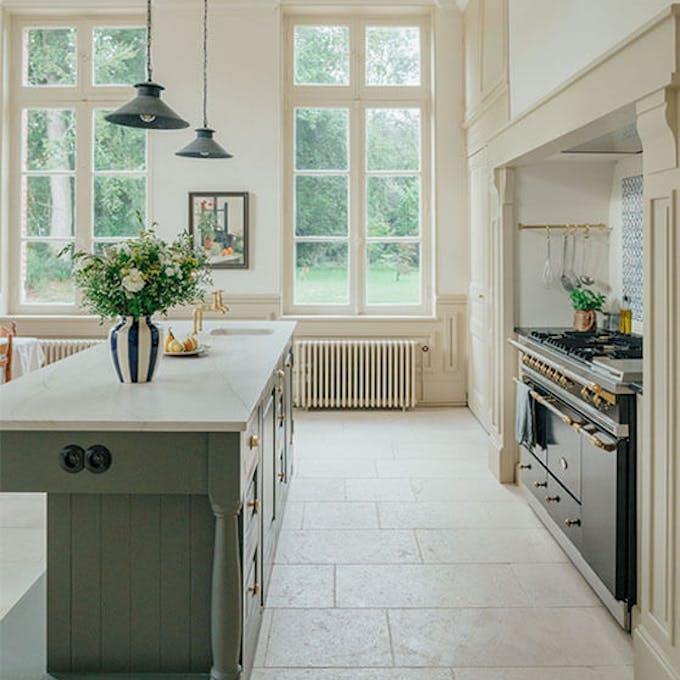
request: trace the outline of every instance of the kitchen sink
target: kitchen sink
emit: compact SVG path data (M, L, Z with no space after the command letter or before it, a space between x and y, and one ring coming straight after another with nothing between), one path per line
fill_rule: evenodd
M235 328L219 327L210 331L209 334L214 336L227 335L239 335L243 336L268 335L273 334L274 330L269 328Z

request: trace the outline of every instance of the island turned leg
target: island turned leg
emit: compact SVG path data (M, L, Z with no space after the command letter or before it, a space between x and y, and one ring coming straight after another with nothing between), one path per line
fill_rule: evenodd
M212 507L215 518L215 535L212 580L211 607L211 642L213 662L210 675L212 680L238 680L241 674L240 657L242 630L242 613L240 553L238 534L238 520L239 506L224 507L213 504Z

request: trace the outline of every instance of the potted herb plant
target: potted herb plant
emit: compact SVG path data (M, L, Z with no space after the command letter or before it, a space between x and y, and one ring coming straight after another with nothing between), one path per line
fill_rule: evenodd
M596 312L601 312L606 299L604 295L596 293L592 289L576 288L570 292L570 297L574 311L574 320L573 325L575 330L586 332L595 330L597 323L597 317Z
M72 245L62 251L71 253L74 263L74 282L81 292L83 306L99 316L102 320L120 318L110 331L109 338L114 366L119 380L125 383L148 383L154 375L161 345L161 330L150 320L155 313L166 314L169 308L179 304L190 304L203 300L204 284L211 282L206 267L207 255L196 250L188 233L183 231L172 243L167 243L156 235L152 225L150 229L141 231L139 236L104 248L100 255L78 250Z

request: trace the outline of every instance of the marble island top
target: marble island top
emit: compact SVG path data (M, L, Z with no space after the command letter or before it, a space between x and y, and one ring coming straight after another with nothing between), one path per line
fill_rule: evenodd
M216 432L243 431L295 329L295 322L205 321L201 342L207 346L206 352L196 357L161 357L153 382L145 384L120 384L115 374L108 344L97 346L50 365L0 387L0 430L153 431L185 431ZM171 326L176 337L181 340L191 329L190 322L162 322L159 326ZM226 329L226 334L211 335L210 330Z

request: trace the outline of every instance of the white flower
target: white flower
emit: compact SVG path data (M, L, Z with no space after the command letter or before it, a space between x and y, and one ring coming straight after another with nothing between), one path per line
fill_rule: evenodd
M127 243L128 242L123 241L118 245L119 251L119 252L123 253L127 255L130 255L130 249Z
M135 268L134 268L129 271L127 275L123 277L122 282L123 287L130 293L134 293L138 292L144 288L145 284L143 277L142 272Z

